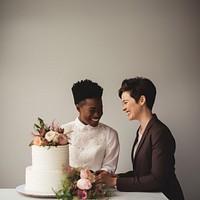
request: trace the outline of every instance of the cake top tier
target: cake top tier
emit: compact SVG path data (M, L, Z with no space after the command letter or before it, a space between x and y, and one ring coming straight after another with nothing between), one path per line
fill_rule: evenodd
M50 147L46 146L38 146L32 145L32 168L38 170L62 170L63 166L64 166L69 164L69 145L53 146Z

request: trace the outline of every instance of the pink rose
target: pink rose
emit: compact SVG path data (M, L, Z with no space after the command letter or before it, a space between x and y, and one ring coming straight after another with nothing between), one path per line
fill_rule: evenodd
M77 187L82 190L89 190L92 186L91 182L87 179L82 178L78 180L77 183Z
M95 178L94 175L89 171L91 170L85 169L81 169L80 173L80 177L84 179L88 179L92 182L96 181L95 180Z
M58 137L58 143L62 145L68 144L68 140L67 136L63 134L59 134Z
M87 198L87 192L82 190L78 190L77 192L77 196L83 200L86 200Z
M80 173L80 177L84 179L88 179L89 177L89 173L91 172L87 169L81 169Z

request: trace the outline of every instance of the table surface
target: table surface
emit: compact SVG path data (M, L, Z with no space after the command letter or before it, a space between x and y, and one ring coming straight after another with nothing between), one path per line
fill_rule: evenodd
M167 200L167 198L161 193L156 193L138 192L120 192L116 191L115 194L115 196L109 198L109 200ZM37 198L28 196L21 194L15 189L0 189L0 200L54 200L57 198L40 198L42 197Z

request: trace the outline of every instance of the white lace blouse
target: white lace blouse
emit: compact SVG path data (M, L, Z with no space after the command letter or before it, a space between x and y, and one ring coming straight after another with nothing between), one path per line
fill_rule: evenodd
M73 167L84 167L90 169L94 171L99 170L105 170L109 172L115 172L117 166L119 154L119 142L118 135L116 131L110 127L104 124L100 123L95 127L89 125L85 125L76 117L75 121L62 125L62 128L64 128L64 132L68 135L70 139L69 152L69 164Z

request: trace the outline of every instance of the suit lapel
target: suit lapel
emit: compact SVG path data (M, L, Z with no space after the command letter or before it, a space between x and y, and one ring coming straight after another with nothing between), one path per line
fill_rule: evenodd
M134 152L134 148L138 140L138 134L139 128L136 133L135 141L134 142L132 148L131 157L132 161L132 165L134 162L134 154L133 156Z
M132 153L132 157L133 161L132 159L133 163L135 159L136 159L137 155L141 148L143 143L144 143L144 141L149 131L149 130L153 124L154 122L157 118L158 117L154 114L152 118L147 125L147 127L146 127L141 139L138 145L138 147L135 154L135 158L133 160L133 153L134 147L136 143L135 142L133 148ZM139 128L137 131L137 136L136 141L138 137L138 134Z
M135 157L136 158L139 150L140 150L141 147L143 143L148 132L148 129L145 129L145 130L140 141L136 150Z

